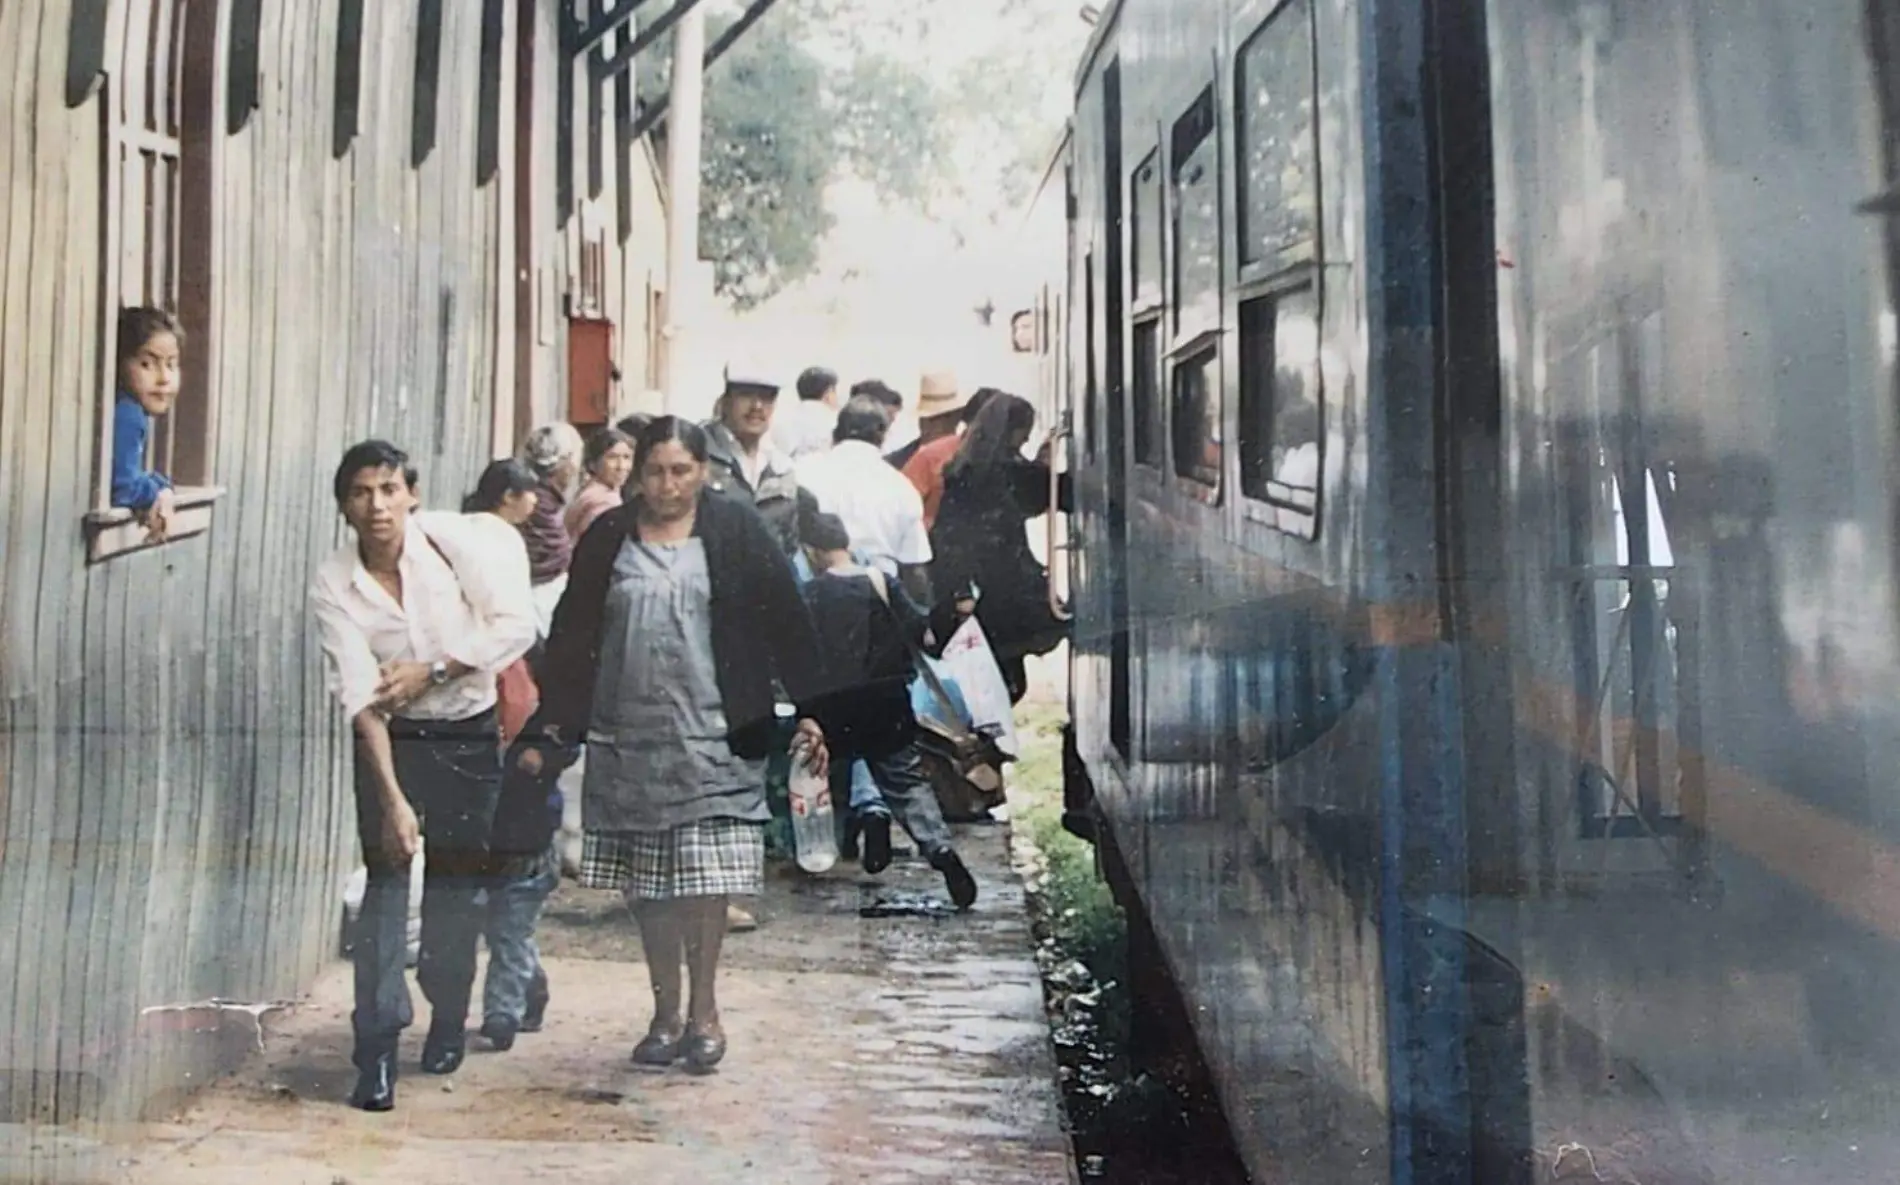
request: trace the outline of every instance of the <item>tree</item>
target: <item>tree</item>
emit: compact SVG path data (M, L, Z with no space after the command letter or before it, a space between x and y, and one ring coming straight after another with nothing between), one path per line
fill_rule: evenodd
M706 77L700 248L713 263L716 292L740 309L753 307L816 270L820 245L834 223L825 201L826 187L843 171L863 176L894 200L921 202L940 150L932 121L934 96L917 76L880 55L857 55L835 70L814 51L826 45L818 32L821 0L783 0L742 38ZM642 76L640 90L648 102L666 91L671 64L662 54ZM709 21L709 37L716 40L732 19L722 15Z
M751 308L813 273L833 221L825 195L831 181L853 176L870 183L888 200L961 220L992 223L1021 206L1054 140L1059 114L1081 22L1050 28L1044 0L780 0L706 76L701 253L713 261L716 292L740 309ZM671 61L660 52L640 74L640 93L650 101L667 88ZM713 40L734 19L728 11L708 19Z

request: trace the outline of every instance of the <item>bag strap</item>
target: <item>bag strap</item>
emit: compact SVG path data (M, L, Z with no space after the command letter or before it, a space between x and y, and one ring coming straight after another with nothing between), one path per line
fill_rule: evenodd
M961 743L972 734L965 728L951 696L926 655L897 618L883 572L874 566L867 569L869 578L877 596L894 623L899 626L899 633L912 657L919 674L935 699L954 740Z

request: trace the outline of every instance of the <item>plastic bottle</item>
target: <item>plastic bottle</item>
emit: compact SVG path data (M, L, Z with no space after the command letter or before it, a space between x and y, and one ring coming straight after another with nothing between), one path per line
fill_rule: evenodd
M788 792L797 862L804 871L815 874L826 872L836 864L839 854L828 779L820 777L811 769L802 750L795 750L792 755Z

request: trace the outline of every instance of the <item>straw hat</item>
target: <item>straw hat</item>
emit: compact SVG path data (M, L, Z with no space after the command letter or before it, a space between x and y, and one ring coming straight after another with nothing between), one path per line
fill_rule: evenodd
M930 418L963 411L969 400L968 395L959 391L956 376L948 372L925 373L921 379L917 414L919 418Z

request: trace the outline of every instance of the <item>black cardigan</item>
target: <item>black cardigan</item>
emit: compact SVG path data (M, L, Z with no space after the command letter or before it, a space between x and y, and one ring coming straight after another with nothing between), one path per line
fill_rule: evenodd
M693 535L704 543L711 591L710 619L716 678L728 724L728 741L735 755L752 760L769 756L776 725L774 676L799 707L801 717L823 689L822 657L812 622L788 562L758 512L743 502L705 490L699 499ZM568 743L579 741L590 722L607 592L622 543L637 535L638 497L598 517L575 548L567 587L555 613L538 675L542 705L528 731L556 725Z

